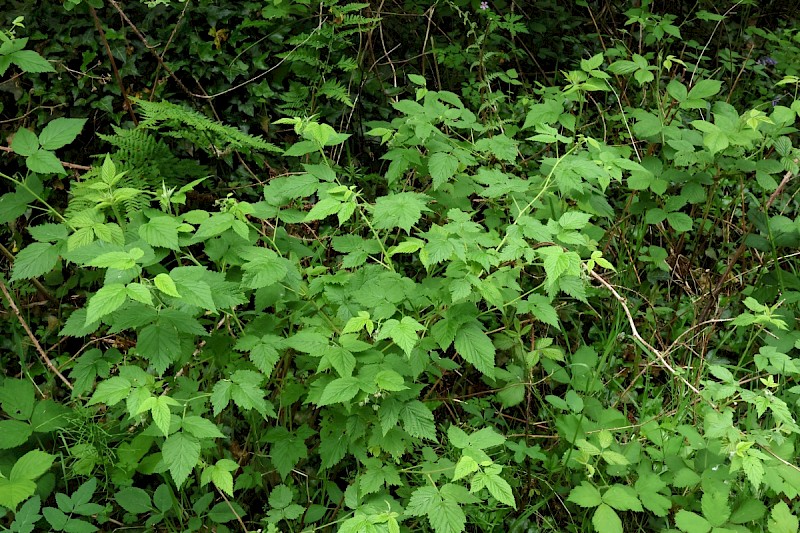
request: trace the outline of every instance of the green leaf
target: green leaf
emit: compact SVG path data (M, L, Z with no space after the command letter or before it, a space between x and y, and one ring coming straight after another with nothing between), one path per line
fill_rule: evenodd
M174 250L179 250L178 228L183 224L180 221L172 217L166 216L158 216L151 219L146 223L141 225L138 230L140 236L148 245L156 247L162 247Z
M605 504L601 504L595 511L592 517L592 523L597 533L623 533L623 529L621 520L617 514L612 508Z
M46 507L41 511L45 518L56 531L62 531L66 530L68 522L71 530L75 520L71 520L69 515L65 514L65 512L60 509L56 509L55 507ZM71 509L67 509L67 512L71 512Z
M675 473L672 485L678 488L685 488L697 485L700 481L700 476L692 470L688 468L683 468Z
M101 268L112 268L120 270L126 270L132 268L136 265L136 261L129 252L114 251L116 252L109 252L96 256L86 263L86 265Z
M280 475L285 480L301 459L307 458L308 452L308 446L303 441L314 433L306 426L302 426L297 432L293 433L282 427L274 428L268 431L265 440L271 443L270 450L270 458L273 464Z
M31 425L35 433L46 433L58 430L63 429L70 419L74 411L64 403L58 403L50 399L37 402L32 413L30 420Z
M588 508L596 507L602 504L602 498L600 493L596 487L587 481L582 481L581 485L573 488L567 500L580 506Z
M591 218L591 215L577 211L567 211L560 217L558 222L561 227L566 230L579 230L584 228L588 223Z
M673 78L667 86L667 91L670 96L679 102L682 102L687 99L688 92L686 87L683 83Z
M211 480L217 488L231 496L233 496L233 478L231 472L218 465L215 465L206 470L211 470L210 476ZM224 459L220 461L225 461Z
M175 327L165 322L160 321L149 325L138 332L136 348L138 353L152 362L157 372L161 375L171 364L179 359L182 353L181 348L180 337Z
M272 335L265 335L259 338L253 335L249 335L240 339L237 343L234 348L240 351L249 351L251 361L265 376L269 377L280 357L279 349L283 346L282 338Z
M235 219L234 215L226 212L227 213L216 213L202 222L201 223L192 240L192 242L200 242L211 238L221 234L231 228Z
M412 494L407 505L405 513L410 516L423 516L434 510L435 506L443 500L435 487L426 486L416 489Z
M766 513L766 508L761 501L753 499L745 499L736 509L732 514L730 518L730 521L735 524L743 524L749 522L760 520Z
M182 429L198 439L224 438L224 434L219 429L216 424L209 420L199 416L190 415L183 418L181 424Z
M785 502L781 501L773 507L768 524L768 529L769 533L797 533L799 525L798 522L798 518L794 516Z
M319 145L315 142L304 140L306 141L301 141L294 144L284 152L284 156L302 156L319 150Z
M405 385L405 379L398 373L392 370L384 370L379 372L375 376L375 384L381 389L389 391L401 391L410 388Z
M630 510L642 512L642 506L633 488L617 484L615 484L608 489L602 496L602 502L617 510L627 511Z
M679 233L683 233L692 230L692 217L691 217L685 213L672 212L667 214L667 221L672 228Z
M722 82L717 80L707 80L699 80L688 92L688 99L705 99L715 95L721 90Z
M129 380L119 376L114 376L99 383L88 404L91 405L102 403L112 406L127 398L130 394L132 385Z
M354 377L343 377L332 380L323 390L318 405L321 406L347 402L356 396L360 390L359 385L359 380Z
M164 273L160 273L154 277L154 284L160 291L169 296L180 298L181 296L177 289L176 285L172 278L168 274Z
M490 378L494 378L495 366L495 348L490 338L482 331L482 327L478 321L474 320L462 326L457 332L455 336L454 344L457 351L462 357L482 373Z
M214 416L218 416L229 403L232 396L231 391L234 384L229 380L220 380L214 385L210 399L213 409Z
M559 328L559 318L556 310L550 302L547 297L539 294L530 294L526 301L520 302L517 306L518 314L531 313L537 319L556 328Z
M686 533L708 533L711 529L711 524L706 519L695 513L687 511L682 509L677 512L675 516L675 523L677 527Z
M436 190L451 179L455 174L458 169L459 163L458 158L450 153L442 152L436 152L429 157L428 164L428 168L432 178L433 185L433 189Z
M712 155L724 150L731 144L728 137L722 130L716 130L705 134L704 137L704 145L708 148Z
M150 306L153 306L152 296L149 288L142 284L137 282L127 284L126 288L127 296L133 300L143 303Z
M713 527L721 527L727 522L731 514L731 509L728 500L728 495L720 491L705 491L701 500L701 506L704 516Z
M374 207L373 224L376 229L383 229L390 230L398 227L407 233L409 233L413 225L417 223L421 217L423 211L428 211L426 201L430 198L424 194L409 192L402 192L378 198Z
M104 286L100 289L90 298L87 308L86 325L93 323L116 310L124 304L127 299L127 293L126 286L121 283L112 283Z
M0 505L4 506L13 510L18 505L33 495L36 489L36 484L32 481L28 479L14 480L4 478L0 478Z
M508 482L497 474L488 474L485 478L485 485L491 495L500 502L513 508L516 509L516 505L512 489Z
M378 340L389 337L403 350L406 356L410 357L413 349L420 340L416 332L423 330L424 326L410 317L403 317L402 320L390 319L384 323L377 337Z
M242 283L249 288L256 289L272 285L284 279L288 271L286 265L286 261L277 255L274 251L261 247L252 247L239 254L247 261L242 267L244 273L242 279Z
M332 198L324 198L317 202L314 206L308 213L304 219L306 222L310 221L321 220L339 212L343 205L342 201Z
M427 515L431 525L436 533L463 533L467 518L457 502L449 499L443 499L435 504L433 509Z
M13 521L10 526L10 531L17 533L30 533L34 531L35 525L42 517L39 513L41 506L41 498L37 495L27 501L16 513Z
M588 73L598 68L602 63L604 58L602 53L598 53L589 59L581 59L580 64L582 70Z
M39 141L36 134L25 128L21 128L15 133L10 146L15 153L24 157L28 157L34 154L39 148Z
M285 485L281 484L273 489L270 493L268 501L271 507L281 509L285 508L291 504L293 500L291 489Z
M152 396L143 401L135 414L140 414L149 410L151 414L154 423L164 436L169 436L171 413L170 406L181 405L176 400L165 395L159 396Z
M97 478L91 477L82 484L74 491L70 497L74 512L84 516L91 514L95 514L103 510L103 507L96 504L90 503L97 488Z
M502 445L507 440L504 436L498 433L492 427L486 427L469 435L468 440L468 446L482 450Z
M196 465L200 457L200 443L198 439L192 435L184 432L177 432L167 438L163 444L162 449L162 457L169 470L176 485L179 489Z
M634 487L644 508L648 510L657 516L662 517L667 516L672 506L672 501L659 492L667 486L655 473L646 471L641 473L639 478L636 482Z
M580 261L580 257L574 252L566 252L559 246L548 246L537 249L537 253L543 258L543 264L548 282L553 283L560 277L565 274L575 274L574 270L579 269Z
M465 455L460 458L455 467L452 481L456 481L474 473L479 470L479 466L475 459L467 455Z
M35 480L48 471L56 457L36 449L28 452L18 459L12 468L9 477L10 481Z
M339 346L328 346L322 354L322 361L326 362L336 370L340 377L351 377L356 364L355 356L348 350Z
M80 132L86 122L86 119L62 118L57 118L47 124L39 135L39 142L44 150L55 150L73 142Z
M32 50L20 50L12 53L7 56L11 62L17 65L22 71L29 73L38 73L55 72L54 67L38 53Z
M749 454L742 459L742 469L754 488L758 488L762 482L765 472L762 460L757 455Z
M367 329L367 333L372 334L374 328L374 324L370 317L370 313L363 311L359 311L358 316L350 317L342 331L342 334L357 333L363 329Z
M140 488L136 487L126 487L119 490L115 493L114 498L121 507L129 513L138 514L150 512L153 508L150 498L147 492Z
M626 74L630 74L637 71L640 67L632 61L626 60L619 60L610 64L607 68L608 71L613 73L622 75Z
M436 432L433 414L427 406L420 401L415 400L410 402L403 407L400 413L400 418L403 422L403 426L406 432L413 437L425 438L431 440L436 440Z
M54 173L62 175L66 175L66 172L59 160L52 151L41 149L39 149L25 160L27 168L33 172L44 174Z
M475 148L480 151L485 152L498 159L510 162L514 162L517 158L518 152L517 142L503 134L499 134L489 138L485 138L481 139L475 143Z
M60 247L47 243L37 242L29 245L25 248L18 252L13 264L11 281L34 278L46 274L54 269L59 259L59 251Z
M25 443L33 432L33 428L29 423L17 420L2 420L0 423L0 450L14 448Z
M2 382L0 389L0 405L5 413L9 416L17 420L30 420L36 402L35 397L35 391L31 382L27 380L8 378Z
M264 398L265 392L260 385L263 379L263 375L259 373L250 371L241 370L235 372L232 377L234 384L230 390L231 398L240 409L247 410L254 409L263 416L276 416L272 407Z

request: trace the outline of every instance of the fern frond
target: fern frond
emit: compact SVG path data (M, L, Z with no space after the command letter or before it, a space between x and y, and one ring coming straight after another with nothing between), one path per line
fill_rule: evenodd
M317 94L339 102L352 108L354 105L350 98L346 87L338 80L334 79L331 79L324 82L319 88Z
M258 136L247 134L234 127L217 122L197 112L169 102L152 102L134 99L145 119L140 123L140 128L151 129L162 129L165 125L174 128L168 133L172 136L189 140L212 152L228 152L232 150L248 151L249 150L283 152L280 148Z
M301 116L306 114L307 108L310 102L310 91L308 86L296 82L292 82L288 91L284 92L279 96L284 103L278 106L278 111L285 116Z

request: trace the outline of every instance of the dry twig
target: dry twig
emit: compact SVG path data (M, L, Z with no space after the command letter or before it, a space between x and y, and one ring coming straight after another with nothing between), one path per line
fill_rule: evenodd
M701 392L670 364L662 352L654 347L643 338L639 333L630 310L624 298L602 277L594 271L589 271L589 275L600 283L609 290L622 307L627 317L632 332L632 336L643 346L655 356L663 367L667 369L672 375L676 377L694 393L701 397ZM716 405L709 403L716 409Z
M73 386L70 382L54 365L31 330L27 323L22 316L14 300L11 296L5 284L0 280L0 291L2 291L7 301L34 345L39 355L46 366L71 390L73 390Z

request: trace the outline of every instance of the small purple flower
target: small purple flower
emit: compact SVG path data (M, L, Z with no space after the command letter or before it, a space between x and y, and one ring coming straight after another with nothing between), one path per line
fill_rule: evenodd
M761 65L766 66L774 66L778 63L777 62L774 58L767 56L766 56L757 60L756 62Z
M489 9L489 6L488 1L482 1L480 4L480 8L481 10L485 10Z
M774 97L771 103L772 103L772 107L774 107L778 105L780 101L785 95L780 95L775 97Z

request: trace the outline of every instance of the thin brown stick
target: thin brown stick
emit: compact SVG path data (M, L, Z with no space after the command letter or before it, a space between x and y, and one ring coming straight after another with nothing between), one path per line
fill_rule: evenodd
M716 304L717 299L725 283L733 268L743 254L746 249L746 239L753 229L753 225L749 223L743 235L741 244L730 257L728 263L724 272L711 292L709 296L709 300L700 317L701 322L707 319L711 311ZM783 176L782 180L778 186L768 199L764 208L764 214L768 216L768 211L772 204L782 192L793 176L792 171L787 171ZM798 159L793 162L797 163Z
M138 119L133 110L132 104L129 98L115 61L100 20L96 12L95 8L89 5L89 10L102 41L111 65L113 73L121 92L121 94L124 100L124 105L127 109L135 125L138 125Z
M176 34L178 29L182 22L186 12L190 4L190 0L186 0L185 4L177 21L170 35L161 52L158 56L160 59L159 64L156 69L154 77L154 81L150 96L150 101L153 101L158 84L159 75L159 71L166 55L166 53Z
M58 162L62 163L60 164L66 168L86 171L91 170L91 167L89 166L80 165L61 161ZM0 151L8 153L14 153L10 147L0 146Z
M248 533L249 530L244 523L242 519L233 507L228 499L225 495L224 492L217 487L217 490L233 513L242 529L246 533Z
M22 316L14 300L11 296L5 284L0 280L0 291L2 291L9 305L17 317L26 333L33 343L40 357L47 367L71 390L73 390L73 386L70 382L54 365L43 349L41 345L34 335L27 323Z
M632 336L653 355L656 357L662 366L668 370L672 375L676 377L694 393L701 397L701 392L691 383L678 372L667 360L662 352L654 347L643 338L639 333L630 310L624 298L602 277L594 271L589 271L589 275L600 283L608 290L609 290L622 307L627 317L632 332ZM715 405L709 401L710 404L716 409Z

